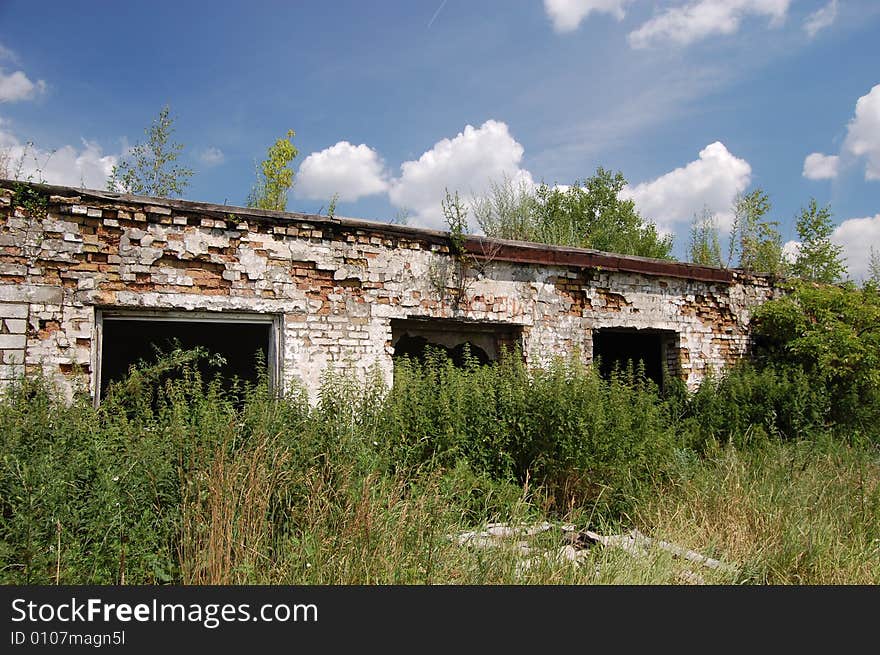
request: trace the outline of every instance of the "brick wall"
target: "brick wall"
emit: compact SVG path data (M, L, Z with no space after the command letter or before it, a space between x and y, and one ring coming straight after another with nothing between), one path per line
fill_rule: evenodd
M434 231L347 219L266 212L180 201L164 201L58 187L28 185L40 202L22 202L21 186L0 180L0 381L40 369L70 392L78 387L95 392L97 355L96 309L119 308L192 312L255 312L280 316L280 377L286 387L299 382L314 393L326 368L362 375L375 365L388 377L392 370L392 320L425 317L520 325L526 359L535 364L577 351L588 362L592 355L592 330L605 327L649 328L676 331L679 341L666 354L691 386L697 383L708 367L721 370L747 350L749 311L773 293L767 279L737 272L606 256L574 249L533 247L527 263L510 254L515 248L471 238L467 256L451 257L446 236Z

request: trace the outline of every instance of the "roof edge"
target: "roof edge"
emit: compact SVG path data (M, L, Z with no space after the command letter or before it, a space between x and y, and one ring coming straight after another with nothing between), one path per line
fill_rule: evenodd
M478 259L492 261L496 260L535 265L568 266L637 273L656 276L675 277L709 282L732 283L737 278L769 278L770 276L745 272L740 269L731 269L681 262L612 253L589 249L494 238L477 235L467 235L464 244L465 251ZM275 223L293 220L358 229L365 229L399 237L405 237L448 245L449 233L445 231L347 217L265 210L195 201L153 197L0 178L0 185L8 188L17 184L24 184L55 196L85 198L108 202L160 207L186 212L207 214L216 217L233 216Z

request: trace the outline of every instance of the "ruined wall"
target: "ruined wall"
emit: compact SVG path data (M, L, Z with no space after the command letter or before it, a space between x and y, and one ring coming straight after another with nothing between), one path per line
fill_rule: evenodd
M447 238L440 232L354 220L257 211L195 203L128 197L114 194L0 181L0 381L40 369L70 390L79 386L95 393L97 354L97 308L269 313L281 317L280 370L285 387L299 381L314 393L324 370L331 368L362 375L375 365L388 377L392 370L392 319L431 317L521 325L525 357L532 364L575 352L590 361L593 329L608 327L654 328L676 332L678 343L671 356L685 380L694 385L709 366L720 370L747 349L749 311L772 292L766 280L728 271L539 246L520 247L488 240L469 239L465 256L451 257Z

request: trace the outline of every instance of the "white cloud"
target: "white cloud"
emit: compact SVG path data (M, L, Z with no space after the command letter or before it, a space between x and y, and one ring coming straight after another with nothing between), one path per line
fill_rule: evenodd
M622 20L625 14L624 7L630 0L544 0L545 12L552 21L554 30L559 33L569 32L577 29L582 21L592 12L609 14L618 20Z
M83 186L89 188L104 188L112 167L118 162L118 155L104 154L99 144L83 139L81 149L71 145L66 145L53 151L46 151L27 143L22 143L13 133L0 128L0 175L47 182L53 184L72 186Z
M789 240L782 246L782 254L784 259L789 263L794 263L800 251L801 242L794 240Z
M843 247L850 276L855 279L864 279L867 275L869 266L871 249L880 250L880 213L872 217L856 218L845 220L835 229L831 237L833 242Z
M382 160L377 152L364 144L354 145L346 141L341 141L326 149L310 154L301 164L297 173L295 190L297 197L328 200L336 193L341 201L354 201L362 197L385 192L388 188L387 176Z
M0 44L0 60L10 61L13 63L18 63L18 58L16 54L11 50Z
M643 216L657 223L660 228L669 231L674 223L688 222L705 208L716 215L721 227L728 227L732 218L731 207L736 197L747 188L751 175L751 168L748 162L731 154L723 143L715 141L700 151L698 159L648 182L625 188L621 196L633 199L637 208Z
M404 162L401 166L401 176L392 181L389 191L389 199L395 206L409 209L414 224L439 229L446 229L441 206L447 188L453 194L456 190L465 196L471 194L480 195L488 191L491 182L508 177L515 183L522 181L533 185L531 174L520 167L524 149L511 135L506 123L489 119L478 128L468 125L453 138L440 140L417 160Z
M828 4L812 13L805 19L803 27L809 37L813 37L820 31L832 25L836 18L838 6L838 0L831 0Z
M803 168L802 175L807 178L812 180L833 179L837 177L839 168L839 156L833 155L827 155L815 152L810 154L805 158Z
M46 83L42 80L33 83L22 70L7 74L0 68L0 102L13 102L32 99L46 90Z
M848 126L848 131L844 146L848 152L858 157L866 157L865 179L870 180L880 180L880 83L871 89L866 95L859 98L856 104L855 114Z
M225 162L225 155L220 148L211 146L204 149L197 154L198 159L205 165L210 167L219 165Z
M736 33L743 18L752 15L769 17L774 25L784 20L791 0L694 0L685 5L667 8L628 35L630 45L634 48L644 48L656 45L669 43L682 46L716 35L730 35Z
M45 80L31 81L23 71L19 70L7 74L4 69L0 66L0 102L13 102L32 99L46 91L47 86ZM0 44L0 61L9 62L14 65L19 64L19 59L15 52Z

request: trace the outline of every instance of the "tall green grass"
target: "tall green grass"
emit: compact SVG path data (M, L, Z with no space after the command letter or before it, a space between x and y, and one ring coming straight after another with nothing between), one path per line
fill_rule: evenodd
M559 361L546 368L530 370L514 355L492 366L458 368L439 356L398 366L391 389L376 375L362 384L336 374L327 377L314 407L301 391L276 399L263 383L226 388L200 376L192 353L173 353L155 364L142 367L111 388L98 409L84 396L69 404L42 379L23 380L0 398L0 583L331 583L675 583L684 581L688 565L660 551L640 560L620 551L594 550L580 568L549 555L524 571L516 545L492 549L464 548L448 537L491 521L573 523L607 533L638 529L737 564L736 575L701 572L707 582L877 582L880 466L876 442L829 422L827 396L796 375L742 367L690 394L677 387L661 393L634 370L604 380L576 361ZM535 538L534 545L554 552L562 543L558 527Z
M737 448L731 444L714 447L705 459L683 461L654 494L645 496L635 516L645 531L711 555L738 563L740 570L734 581L745 583L800 584L880 584L880 454L874 445L853 446L825 438L811 441L772 442L759 448Z

